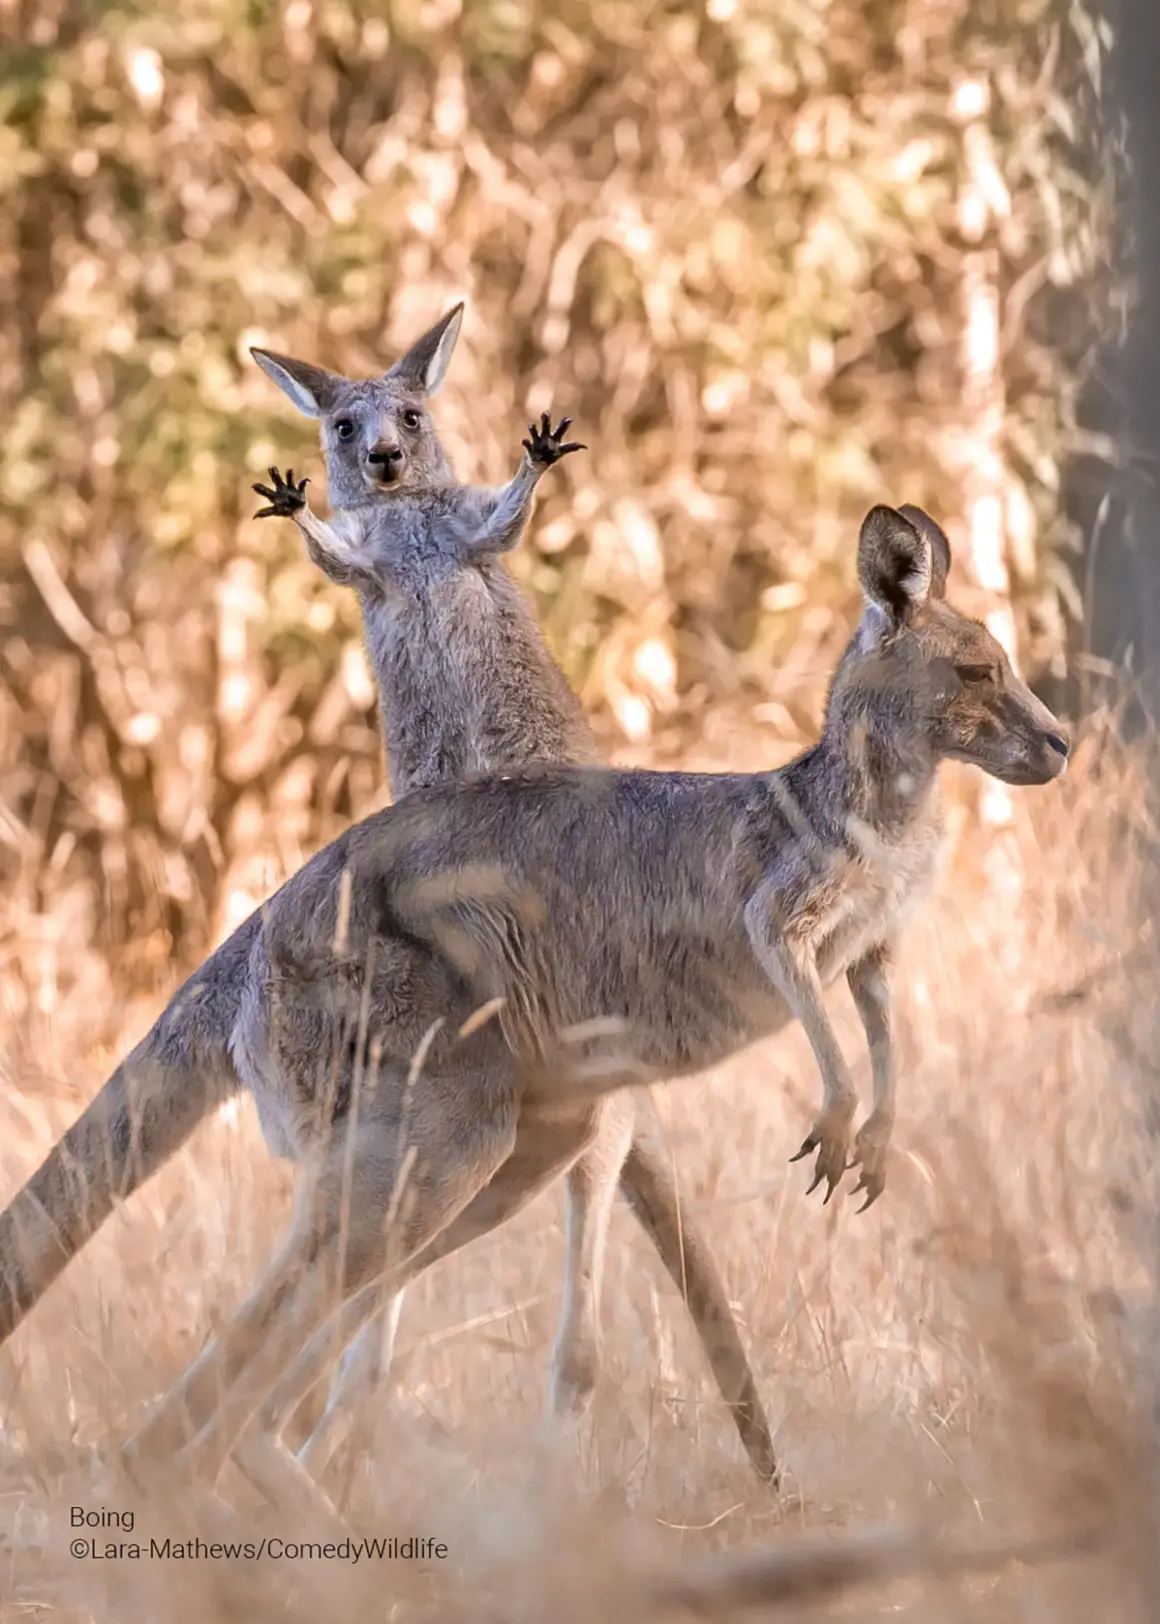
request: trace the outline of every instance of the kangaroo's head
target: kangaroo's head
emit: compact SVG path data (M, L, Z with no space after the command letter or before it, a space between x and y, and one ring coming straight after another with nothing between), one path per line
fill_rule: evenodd
M250 349L254 359L304 414L320 420L322 446L327 465L329 501L334 509L357 506L398 493L449 485L454 478L428 410L428 402L443 383L462 322L462 302L446 313L382 376L368 380L353 380L308 363L256 348Z
M1064 772L1071 746L1062 725L1015 674L1003 648L983 624L956 611L944 598L951 557L949 542L941 528L919 508L875 506L866 516L859 538L858 573L866 604L861 622L835 673L827 708L827 732L832 736L857 733L916 759L965 761L1010 785L1044 785Z

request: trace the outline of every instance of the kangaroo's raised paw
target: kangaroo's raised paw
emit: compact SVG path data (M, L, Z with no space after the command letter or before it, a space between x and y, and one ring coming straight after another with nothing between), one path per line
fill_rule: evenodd
M528 423L529 437L521 442L531 461L545 467L550 466L565 455L587 448L583 443L575 442L563 443L563 436L572 422L570 418L563 418L553 431L549 414L544 412L539 427L532 423Z
M256 513L254 517L258 518L270 516L291 517L306 506L305 488L309 481L305 476L295 484L292 468L288 470L284 481L277 468L271 467L269 473L272 483L271 487L256 483L251 488L261 497L265 498L269 505Z
M797 1153L790 1158L791 1163L802 1159L814 1152L818 1153L814 1177L806 1192L810 1194L825 1180L828 1188L822 1204L828 1204L848 1166L850 1127L850 1113L830 1110L820 1114Z

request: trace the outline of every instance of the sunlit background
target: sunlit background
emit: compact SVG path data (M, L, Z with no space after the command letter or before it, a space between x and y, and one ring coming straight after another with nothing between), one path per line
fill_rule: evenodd
M892 1186L865 1219L840 1198L824 1213L788 1160L814 1107L816 1068L799 1032L661 1097L682 1189L724 1268L788 1469L780 1503L750 1479L676 1297L618 1212L606 1278L607 1344L591 1478L553 1499L529 1491L562 1258L559 1191L408 1297L395 1392L333 1468L351 1522L372 1533L417 1527L454 1545L444 1572L78 1566L68 1555L67 1504L130 1493L91 1452L123 1436L237 1302L282 1230L290 1180L264 1151L247 1107L208 1127L84 1252L0 1359L0 1618L53 1620L645 1617L639 1575L706 1550L922 1517L933 1535L1050 1534L1141 1502L1131 1331L1147 1299L1135 1082L1151 1075L1151 964L1138 920L1149 813L1139 725L1122 734L1142 679L1124 502L1133 485L1121 357L1137 287L1122 120L1108 89L1114 31L1080 0L640 0L396 0L137 6L0 0L0 1199L13 1193L188 969L328 837L386 799L377 716L353 598L321 578L290 524L254 523L251 484L273 461L324 481L315 433L248 358L256 343L356 375L373 375L459 297L468 314L435 417L463 480L505 481L532 413L568 414L590 449L544 479L532 531L510 562L613 758L630 764L771 767L816 737L826 678L858 614L853 556L859 520L873 502L920 502L945 525L954 547L951 598L987 621L1080 740L1066 785L1024 793L948 772L950 846L938 890L907 944L899 993L904 1069ZM812 1608L811 1615L983 1620L1132 1618L1137 1571L1121 1552L954 1583L930 1575ZM857 1022L835 995L841 1042L867 1080Z

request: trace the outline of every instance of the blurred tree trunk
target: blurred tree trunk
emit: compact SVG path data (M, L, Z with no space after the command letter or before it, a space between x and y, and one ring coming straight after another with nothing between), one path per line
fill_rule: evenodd
M1153 721L1160 719L1160 361L1160 9L1154 0L1123 0L1114 19L1118 35L1112 61L1112 93L1126 124L1128 166L1126 201L1136 285L1127 343L1120 350L1118 390L1125 416L1123 437L1130 450L1129 478L1120 510L1100 537L1091 608L1091 643L1094 654L1116 661L1129 654L1139 682L1139 701Z
M1128 478L1124 497L1100 542L1091 603L1091 645L1094 653L1117 661L1130 652L1136 690L1130 722L1134 733L1142 726L1154 749L1160 717L1160 135L1160 7L1155 0L1122 0L1112 19L1118 35L1112 58L1112 97L1126 128L1126 219L1135 285L1126 343L1121 350L1118 378L1122 417L1121 438L1128 448ZM1141 1510L1141 1617L1160 1620L1160 1272L1160 1213L1150 1212L1153 1301L1148 1341L1140 1351L1151 1404L1151 1493ZM1154 952L1141 968L1136 1001L1143 1017L1132 1034L1141 1060L1137 1069L1145 1119L1155 1142L1160 1138L1160 1076L1154 1058L1160 1051L1160 1022L1157 1018L1156 986L1160 971ZM1152 841L1152 867L1142 902L1143 917L1155 920L1160 902L1160 877ZM1157 809L1160 777L1153 773L1153 817Z

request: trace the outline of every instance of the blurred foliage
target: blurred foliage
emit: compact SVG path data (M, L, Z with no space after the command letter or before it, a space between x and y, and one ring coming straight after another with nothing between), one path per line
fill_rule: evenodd
M259 341L354 373L378 370L455 295L469 298L468 323L437 413L463 478L502 480L514 466L525 416L550 404L572 415L592 450L545 483L533 538L515 559L571 677L619 735L662 755L710 705L737 704L789 740L816 716L816 684L853 607L853 535L866 505L883 498L924 502L955 529L963 423L961 188L968 137L952 99L968 78L990 87L983 129L992 218L985 240L1001 302L1004 492L1019 540L1008 561L1025 654L1033 668L1058 658L1070 580L1057 490L1077 384L1110 302L1108 195L1096 118L1101 48L1088 14L1072 0L556 0L186 1L182 6L0 0L0 616L0 820L9 908L55 921L65 947L134 945L126 970L201 950L231 887L230 915L376 796L383 775L354 606L312 571L290 525L253 524L250 480L275 458L321 475L313 433L247 358Z

